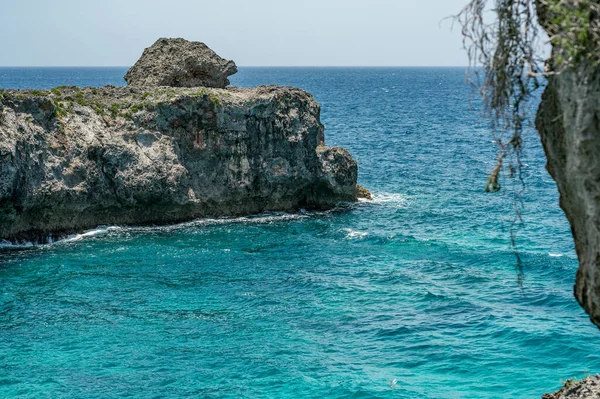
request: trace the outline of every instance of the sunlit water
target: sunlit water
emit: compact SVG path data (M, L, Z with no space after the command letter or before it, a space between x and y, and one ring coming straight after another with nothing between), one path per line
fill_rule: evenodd
M517 245L523 262L523 280L520 286L509 230L514 214L509 190L493 195L483 193L486 176L495 158L491 137L471 107L462 69L381 68L377 69L241 68L231 83L241 86L276 84L299 86L311 92L321 104L327 144L345 146L360 163L360 183L374 192L375 200L324 213L272 214L236 219L203 220L170 227L104 227L53 245L19 250L0 249L0 398L178 398L189 397L310 398L534 398L559 387L562 379L600 370L600 334L573 299L572 288L577 262L568 223L559 208L556 186L544 168L545 159L535 132L527 136L525 162L524 226L518 233ZM48 88L59 85L121 85L125 69L0 69L0 87Z

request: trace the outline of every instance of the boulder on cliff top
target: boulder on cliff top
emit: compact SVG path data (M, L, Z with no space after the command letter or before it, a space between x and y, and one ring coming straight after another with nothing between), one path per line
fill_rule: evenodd
M224 88L230 83L227 77L237 72L237 67L233 61L223 59L203 43L190 41L180 38L161 38L150 47L145 49L140 58L124 77L128 84L132 86L147 87L167 86L176 87L201 87Z

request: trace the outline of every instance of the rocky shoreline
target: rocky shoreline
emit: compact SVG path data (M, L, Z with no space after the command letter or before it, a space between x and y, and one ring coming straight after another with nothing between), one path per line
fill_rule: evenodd
M294 211L300 209L328 209L340 202L351 202L370 194L357 185L357 164L347 151L338 147L326 147L319 105L309 93L296 88L269 86L244 89L238 88L174 87L132 84L126 87L107 86L99 88L61 87L46 91L34 90L10 90L0 92L0 238L11 242L28 241L40 243L101 225L118 224L168 224L204 217L248 215L268 211ZM161 45L173 45L167 38ZM226 68L232 69L229 63L220 63Z
M594 376L589 376L581 380L568 379L558 392L543 394L542 399L591 399L600 398L600 375L592 375Z

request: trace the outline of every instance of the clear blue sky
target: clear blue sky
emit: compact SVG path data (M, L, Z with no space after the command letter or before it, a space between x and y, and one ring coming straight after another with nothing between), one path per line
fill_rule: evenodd
M457 26L452 31L450 20L440 23L443 18L458 12L468 0L183 0L0 0L0 35L2 42L0 53L0 66L129 66L135 62L143 50L160 37L181 37L204 42L225 58L232 59L240 66L462 66L468 63L461 47L461 37Z

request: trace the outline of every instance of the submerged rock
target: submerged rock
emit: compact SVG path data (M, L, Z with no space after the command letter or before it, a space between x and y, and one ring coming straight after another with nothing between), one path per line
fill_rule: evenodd
M600 375L596 375L594 376L590 376L580 381L573 380L571 379L566 381L563 387L559 391L549 394L542 395L542 399L600 399Z
M273 86L244 89L237 88L219 89L161 88L148 91L139 87L107 87L100 88L60 88L49 91L10 91L0 95L3 110L0 122L0 240L41 242L54 237L108 224L165 224L209 216L244 215L269 211L292 211L300 209L328 209L343 201L357 201L357 164L345 149L325 146L323 126L320 121L320 107L310 94L299 89Z
M202 42L193 42L180 38L161 38L150 47L145 49L141 57L132 68L128 71L124 77L128 84L133 86L154 87L162 86L181 87L201 87L224 88L229 84L228 76L233 75L238 71L234 62L223 59Z

